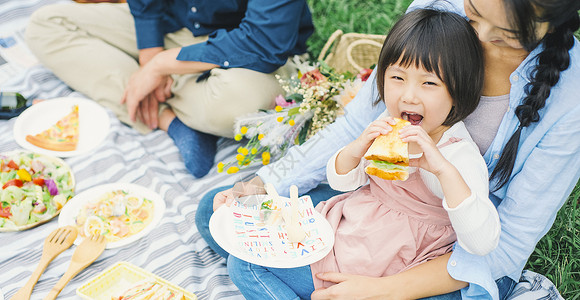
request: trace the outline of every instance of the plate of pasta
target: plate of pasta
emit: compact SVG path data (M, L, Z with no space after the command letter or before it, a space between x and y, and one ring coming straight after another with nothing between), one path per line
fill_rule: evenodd
M64 206L59 217L59 226L73 225L77 227L79 234L75 244L79 244L86 237L97 233L105 236L107 243L107 249L125 246L145 236L160 222L165 210L165 202L159 194L139 185L127 183L117 183L97 186L76 195Z

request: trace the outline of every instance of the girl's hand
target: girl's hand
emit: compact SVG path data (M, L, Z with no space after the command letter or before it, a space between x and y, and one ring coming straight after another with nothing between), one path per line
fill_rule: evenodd
M399 131L399 135L404 142L408 142L411 150L413 148L424 153L420 158L410 159L410 165L412 166L421 168L432 173L437 176L438 176L447 168L452 165L441 153L433 140L429 135L422 127L409 125L403 128Z
M337 174L346 174L358 166L360 161L374 140L376 138L380 135L387 135L392 129L392 125L396 124L392 117L385 117L372 122L363 132L358 138L346 146L338 155L336 159L335 166Z
M386 117L373 121L363 132L359 137L348 145L351 155L353 155L359 159L362 158L374 140L376 138L381 135L385 135L392 131L392 125L396 125L396 121L391 117Z

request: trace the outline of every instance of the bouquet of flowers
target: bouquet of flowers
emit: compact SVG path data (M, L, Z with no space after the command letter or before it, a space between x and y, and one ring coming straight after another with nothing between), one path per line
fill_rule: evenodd
M354 97L371 73L373 69L364 69L358 74L345 73L339 74L322 61L312 64L299 62L297 75L286 78L277 77L286 95L278 95L275 99L276 105L274 109L260 111L256 113L238 118L235 124L235 141L248 140L245 144L237 149L237 154L235 160L228 162L219 162L217 167L219 172L235 173L255 162L260 162L265 165L283 156L291 146L301 144L332 122L343 113L343 109Z

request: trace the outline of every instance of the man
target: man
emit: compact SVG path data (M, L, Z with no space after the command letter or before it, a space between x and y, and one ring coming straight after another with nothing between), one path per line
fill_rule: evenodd
M311 16L306 0L236 0L232 1L156 0L129 0L127 4L94 4L60 3L43 7L32 15L26 33L27 43L37 58L68 85L110 109L125 123L144 134L158 127L168 132L180 150L187 168L195 177L201 177L208 173L213 164L218 136L233 137L233 122L237 116L273 107L274 97L282 92L274 74L282 71L290 56L306 53L306 41L313 31Z

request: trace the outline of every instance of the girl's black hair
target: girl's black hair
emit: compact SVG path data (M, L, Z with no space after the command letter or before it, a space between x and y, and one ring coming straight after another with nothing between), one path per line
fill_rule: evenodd
M397 63L405 67L412 65L423 68L428 72L433 72L444 82L453 101L453 106L443 125L450 126L462 120L475 110L479 102L483 85L484 72L482 47L472 26L462 17L454 13L442 11L437 9L428 8L414 10L401 17L391 29L382 47L377 67L377 85L380 97L376 100L375 105L384 99L384 88L385 72L388 67Z
M540 119L539 110L544 107L547 99L550 95L551 88L556 85L560 77L560 73L568 68L570 64L569 50L574 46L574 32L580 27L580 18L578 14L580 7L580 1L576 0L503 0L505 9L511 22L512 27L516 29L516 33L519 41L526 50L530 51L539 45L543 46L543 50L536 56L537 63L530 75L531 81L525 86L525 97L515 111L520 124L516 131L505 145L497 165L490 176L490 180L497 180L495 191L503 187L508 181L512 173L518 150L521 131L526 127ZM536 35L537 22L547 22L551 25L549 32L539 41Z

